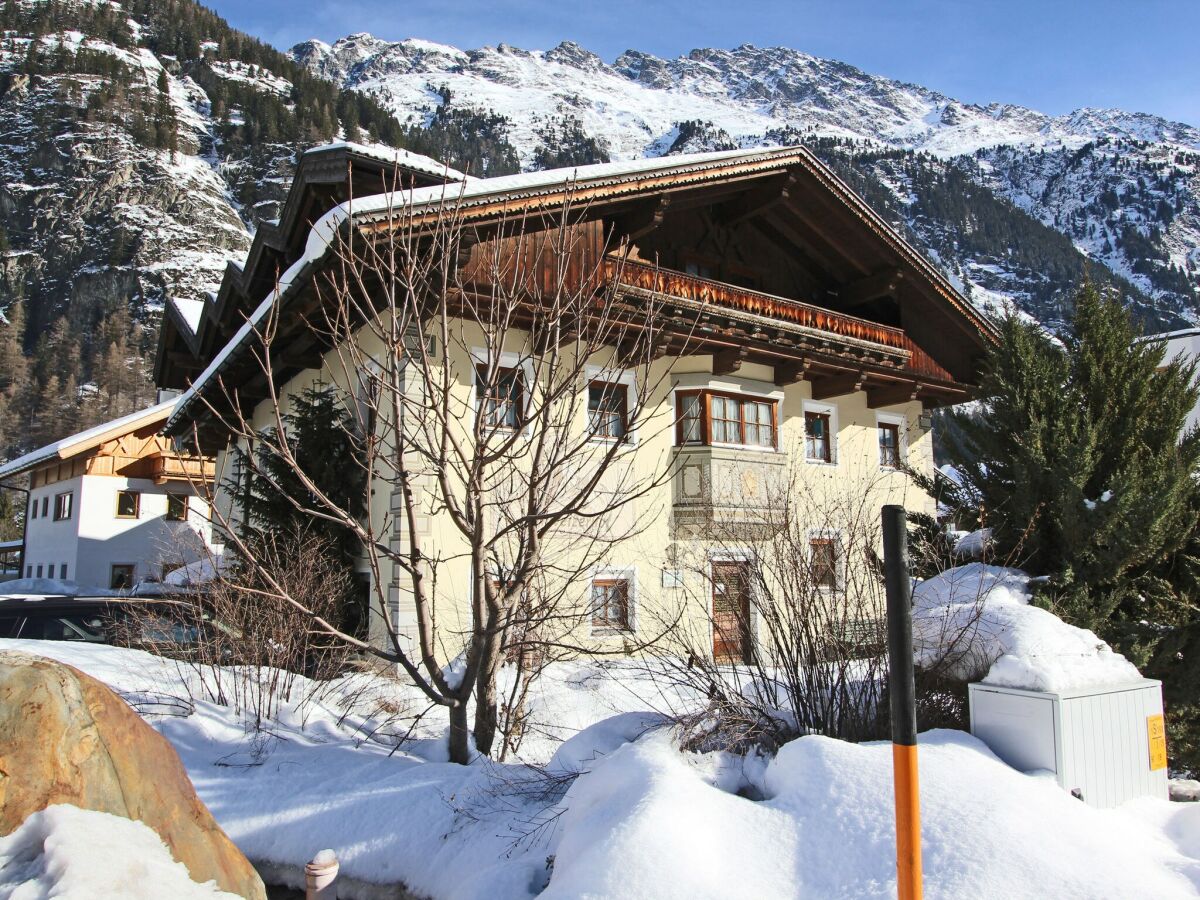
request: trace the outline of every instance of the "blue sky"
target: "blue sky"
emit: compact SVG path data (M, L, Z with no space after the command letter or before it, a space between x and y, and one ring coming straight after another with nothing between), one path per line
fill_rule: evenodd
M786 46L848 62L868 71L922 84L968 102L1010 101L1055 114L1087 105L1150 112L1200 126L1200 0L820 0L667 0L611 0L584 4L560 0L522 0L508 3L479 0L207 0L230 23L283 49L311 36L330 41L353 32L368 31L386 40L419 37L467 48L505 43L529 49L547 49L567 38L610 60L630 47L670 58L696 47Z

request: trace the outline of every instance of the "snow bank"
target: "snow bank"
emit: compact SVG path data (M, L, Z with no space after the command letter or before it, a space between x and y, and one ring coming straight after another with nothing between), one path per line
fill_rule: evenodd
M941 664L951 677L1022 689L1055 692L1128 684L1142 679L1136 668L1090 631L1067 624L1048 611L1030 605L1030 576L1019 570L973 563L947 571L914 586L913 635L919 665L926 668Z
M846 898L895 896L891 758L889 743L856 744L810 736L786 745L773 760L720 753L679 753L637 692L650 692L625 665L583 663L555 664L536 704L562 731L540 733L536 752L557 748L547 770L483 760L466 767L434 761L424 739L393 749L370 741L334 706L316 708L301 731L286 710L265 739L253 739L229 709L197 699L189 716L147 716L177 749L200 795L228 835L256 863L273 864L298 886L305 862L324 847L335 849L344 878L382 885L404 882L414 893L438 900L521 900L567 898ZM1177 818L1165 801L1141 801L1134 810L1097 810L1080 803L1051 781L1021 774L1002 763L979 742L960 732L930 732L920 737L925 889L928 898L1200 898L1200 817ZM0 641L0 645L61 658L125 692L182 690L188 669L139 651L48 642ZM379 677L380 696L395 702L402 685ZM445 721L435 719L417 734L439 733ZM641 704L612 719L606 708ZM568 741L570 729L592 725Z
M895 897L891 746L885 742L857 745L822 737L804 737L784 746L765 774L766 801L753 802L711 785L701 764L703 758L678 753L662 735L651 735L617 750L578 780L567 795L551 880L542 898L606 897L703 898ZM994 757L981 743L961 732L939 731L920 736L925 887L928 898L1107 898L1196 896L1197 864L1162 834L1116 812L1091 809L1046 781L1017 773Z
M47 898L78 900L120 896L126 900L238 900L236 895L219 890L212 881L202 885L193 881L185 865L174 860L160 837L145 824L107 813L82 809L66 804L51 806L28 817L13 833L0 838L0 897L16 900L41 900Z

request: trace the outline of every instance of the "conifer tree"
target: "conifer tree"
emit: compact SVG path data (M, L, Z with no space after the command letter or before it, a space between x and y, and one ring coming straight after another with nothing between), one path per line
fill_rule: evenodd
M364 472L354 461L359 455L353 420L332 389L316 386L291 399L291 412L283 417L287 440L303 472L321 491L358 516L365 515L362 505ZM248 525L252 544L256 535L315 535L328 547L338 565L353 576L358 556L358 546L349 529L303 512L297 506L310 510L320 507L292 468L275 455L263 452L257 454L253 464L244 466L240 477L248 479L244 487L249 492ZM366 627L366 614L360 596L344 597L341 606L342 627L359 632ZM274 429L268 429L268 436L274 437Z
M1094 630L1144 660L1151 635L1142 623L1175 623L1187 617L1192 578L1180 575L1174 560L1196 533L1200 434L1183 428L1200 392L1193 385L1195 365L1176 360L1165 364L1163 343L1140 341L1140 332L1118 301L1088 284L1077 295L1071 331L1054 340L1036 325L1011 316L1003 323L1000 345L991 352L981 391L986 406L982 414L952 413L947 451L965 481L956 498L992 530L997 558L1016 558L1029 571L1052 578L1044 597L1054 610L1072 622Z

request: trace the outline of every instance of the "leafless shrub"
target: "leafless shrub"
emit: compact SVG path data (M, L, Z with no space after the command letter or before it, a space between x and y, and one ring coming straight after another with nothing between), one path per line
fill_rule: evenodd
M769 489L765 498L739 520L705 524L708 533L716 535L717 549L684 564L702 576L703 594L686 596L692 612L677 633L683 646L655 655L654 663L679 690L699 691L709 699L704 708L680 717L684 747L747 750L754 745L772 749L801 733L821 733L851 740L872 739L880 734L879 709L886 679L885 630L878 511L881 493L873 483L849 492L806 477L802 470L794 470Z
M266 591L256 576L256 567L234 566L192 594L173 597L170 605L156 604L138 610L127 620L124 641L177 660L181 668L181 681L195 697L230 707L256 732L278 717L282 705L293 705L301 715L315 698L312 682L321 683L344 672L350 649L312 628L310 618ZM257 545L258 559L291 594L304 597L314 610L332 611L349 582L344 570L334 565L318 539L305 535L265 536ZM191 632L189 641L178 640L181 628Z

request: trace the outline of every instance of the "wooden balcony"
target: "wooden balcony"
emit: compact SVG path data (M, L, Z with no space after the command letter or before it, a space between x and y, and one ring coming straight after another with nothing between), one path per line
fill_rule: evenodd
M211 483L215 476L215 462L201 457L185 457L164 454L151 458L151 476L156 483L171 481L187 481L206 484Z
M634 261L605 259L604 276L610 284L615 282L620 290L653 297L662 301L677 300L717 311L724 310L781 324L780 333L770 336L771 343L780 347L793 347L802 352L808 350L827 351L835 355L849 355L855 359L872 358L882 365L909 376L953 383L953 377L912 341L902 328L887 325L795 300Z

